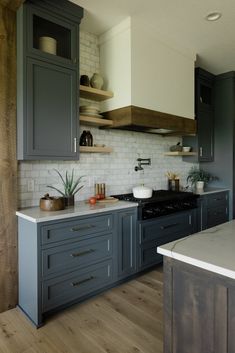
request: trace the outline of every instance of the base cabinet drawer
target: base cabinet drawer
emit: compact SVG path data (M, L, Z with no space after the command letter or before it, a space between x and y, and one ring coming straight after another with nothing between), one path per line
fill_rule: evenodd
M228 193L226 192L218 192L220 193L216 193L209 195L207 195L207 206L208 208L213 207L219 207L226 204L228 200Z
M220 207L217 207L211 208L207 210L207 226L208 228L213 227L220 224L225 223L227 220L228 222L228 210L225 205Z
M43 226L41 230L41 243L44 245L60 241L69 241L74 240L74 238L82 240L86 237L102 232L107 232L111 230L113 224L112 219L112 215L97 216L83 219L78 219L76 220L52 224Z
M43 311L45 312L52 309L84 296L89 293L89 294L111 283L112 281L112 261L108 260L86 268L82 270L75 271L63 276L60 276L53 279L47 280L42 283L43 298L42 303Z
M210 194L201 195L199 201L199 206L198 227L199 231L207 229L218 225L227 222L229 219L229 191L223 191Z
M194 215L194 211L189 212L184 212L170 216L165 216L160 218L153 221L145 221L139 224L140 245L146 243L150 241L157 240L158 238L167 237L173 234L175 237L182 236L182 237L192 233L195 229L195 223L193 219Z
M100 261L112 255L112 234L107 234L78 242L72 243L51 248L42 250L42 276L44 277L58 273L68 272L69 269L75 270L84 266L89 265L97 261Z

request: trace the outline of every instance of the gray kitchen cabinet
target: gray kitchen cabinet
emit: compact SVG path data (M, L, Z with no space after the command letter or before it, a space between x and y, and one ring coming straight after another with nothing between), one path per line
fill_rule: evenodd
M229 210L230 214L229 219L235 218L235 72L233 71L216 76L215 81L215 158L214 162L206 164L205 169L209 172L219 177L219 180L212 183L213 187L228 188L230 191L230 197Z
M138 234L139 242L137 247L138 269L140 271L145 269L149 267L162 262L162 255L157 253L157 247L180 238L187 236L196 232L197 230L197 209L193 209L188 211L180 212L176 214L169 215L145 221L140 221L138 225Z
M229 191L222 191L216 193L201 195L198 201L199 205L198 213L199 211L198 220L198 229L199 231L207 229L226 222L229 220Z
M62 0L56 4L51 0L27 0L20 8L17 13L17 155L19 160L38 160L42 159L57 160L78 160L79 152L78 139L79 135L78 110L79 88L78 84L79 78L79 26L83 13L83 9L68 1ZM45 37L56 41L56 49L45 48L40 40Z
M136 262L136 221L137 217L136 212L136 208L131 210L125 210L118 213L117 239L118 245L118 277L119 279L127 277L135 273L137 269Z
M114 271L116 264L113 244L115 231L114 226L115 213L104 213L101 215L82 217L74 217L64 220L35 223L19 217L18 228L19 282L19 306L33 322L36 326L40 326L45 318L50 312L87 298L115 282Z
M183 158L184 161L191 162L210 162L214 160L214 75L200 68L196 68L195 73L195 116L197 123L197 134L195 137L191 136L187 136L183 137L183 146L190 146L194 149L192 150L197 152L197 155L191 157Z
M45 318L54 312L73 304L87 299L130 278L145 269L161 262L163 258L156 253L157 246L183 237L196 232L197 217L197 209L190 210L145 221L137 221L137 206L108 212L96 213L92 215L71 217L64 219L47 221L36 223L22 217L18 219L18 248L19 270L19 306L22 310L32 321L37 326L42 325Z

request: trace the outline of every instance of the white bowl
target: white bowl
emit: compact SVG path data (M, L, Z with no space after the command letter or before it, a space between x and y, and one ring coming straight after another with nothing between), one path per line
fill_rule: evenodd
M191 148L192 147L184 147L182 148L183 152L190 152Z
M153 192L152 188L144 186L138 186L133 188L133 195L136 199L137 198L143 199L152 197L152 190Z

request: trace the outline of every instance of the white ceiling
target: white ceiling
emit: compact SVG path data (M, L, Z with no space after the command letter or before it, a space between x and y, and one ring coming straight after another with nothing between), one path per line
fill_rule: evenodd
M158 34L162 39L179 47L187 49L198 54L197 66L201 66L215 74L235 70L235 0L134 0L70 0L85 8L85 13L81 28L92 33L99 35L120 22L128 16L137 16L148 23ZM207 14L216 11L222 12L222 18L215 22L209 22L204 19Z

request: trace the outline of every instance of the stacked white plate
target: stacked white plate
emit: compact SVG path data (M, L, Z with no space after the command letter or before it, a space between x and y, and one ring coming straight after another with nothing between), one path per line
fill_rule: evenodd
M81 106L80 109L80 113L83 115L94 117L104 118L103 117L103 116L99 114L100 112L100 111L97 107L93 106L86 105L88 106Z

